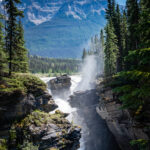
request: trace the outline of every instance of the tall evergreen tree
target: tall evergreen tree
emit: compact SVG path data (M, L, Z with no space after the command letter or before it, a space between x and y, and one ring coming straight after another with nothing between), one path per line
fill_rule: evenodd
M104 38L104 34L102 28L100 32L100 37L101 47L102 51L104 51L105 43Z
M117 71L117 63L118 53L117 38L114 32L114 28L111 20L107 25L105 29L106 35L106 39L105 48L104 53L105 51L105 75L108 76L115 74Z
M16 53L17 49L17 44L16 40L17 40L18 33L17 29L18 27L17 23L18 25L17 18L19 17L23 17L23 12L18 9L16 5L21 3L20 0L4 0L5 4L5 7L7 12L8 18L6 22L6 48L9 54L9 75L11 75L11 72L16 70L13 70L14 67L15 69L15 63L16 65L15 59L14 59L17 52Z
M127 65L124 61L124 59L128 54L128 49L129 51L128 44L128 39L129 41L128 37L128 33L127 22L127 18L125 10L124 10L123 14L121 18L121 34L122 40L121 38L122 52L122 60L123 70L127 68L128 64Z
M140 25L139 29L141 36L141 46L142 48L146 48L150 47L150 1L148 0L141 0L140 3L140 8L141 12L140 19Z
M6 61L6 53L4 49L4 41L3 30L3 26L2 21L3 17L0 13L0 76L3 75L5 68L6 70L6 64L7 66Z
M105 47L104 34L102 29L100 32L100 55L99 53L100 57L100 64L101 66L100 67L102 73L104 70L104 51Z
M108 0L108 2L106 12L106 19L108 20L112 20L113 23L115 18L115 16L114 18L115 14L115 0Z
M115 33L117 37L118 42L117 46L118 44L119 51L118 55L119 55L117 62L117 70L118 72L122 71L122 63L123 57L122 50L122 46L121 39L122 41L121 30L121 15L119 5L117 4L116 10L115 23L114 22Z
M134 50L138 48L139 46L140 37L139 34L138 30L139 18L139 7L138 0L127 0L126 6L127 8L127 19L128 23L129 39L130 39L129 44L129 50Z
M16 54L13 59L15 60L14 63L15 61L15 65L13 67L13 71L17 72L21 72L23 73L28 72L28 63L27 50L24 45L25 45L24 36L24 32L23 27L21 21L21 20L20 18L17 26L17 30L16 43Z

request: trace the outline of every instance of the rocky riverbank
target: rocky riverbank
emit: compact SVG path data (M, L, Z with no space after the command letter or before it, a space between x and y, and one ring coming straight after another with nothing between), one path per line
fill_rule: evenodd
M97 106L99 102L99 98L96 94L96 89L93 89L89 90L81 92L75 92L74 95L70 96L69 102L72 107L77 109L78 110L73 113L74 121L82 127L82 128L81 149L90 150L119 150L118 146L112 134L109 130L104 120L102 120L101 116L100 118L96 111L96 106Z
M1 89L0 92L0 121L1 119L0 126L0 150L8 150L6 149L13 150L27 149L29 148L33 150L45 150L49 149L70 150L76 150L79 146L79 140L81 135L80 133L81 129L78 127L70 123L65 119L68 114L65 114L59 111L52 115L49 114L49 112L57 108L57 106L51 96L46 89L46 85L39 78L29 75L22 74L17 76L14 80L14 77L13 77L0 84Z
M149 137L150 137L150 133L149 126L150 128L150 123L149 121L145 122L140 122L135 119L134 119L129 110L125 109L121 109L121 103L116 95L113 94L112 89L110 86L105 86L109 81L101 79L101 80L97 86L97 93L100 98L99 101L99 106L97 106L97 111L100 116L105 120L110 130L113 134L115 136L116 140L118 143L121 150L141 150L142 146L146 148L143 150L147 150L149 149L146 145L148 145ZM134 145L136 146L131 146Z

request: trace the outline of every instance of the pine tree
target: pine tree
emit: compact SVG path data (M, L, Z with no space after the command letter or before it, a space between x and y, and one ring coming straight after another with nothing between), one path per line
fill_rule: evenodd
M2 76L6 68L6 64L7 66L6 61L6 52L4 50L4 42L3 29L3 25L1 21L2 21L3 17L0 13L0 76Z
M117 37L118 42L117 46L118 44L119 51L118 55L119 55L117 62L117 72L123 71L122 70L122 66L123 56L122 52L123 54L122 49L122 45L121 40L122 42L121 29L121 15L119 5L117 4L116 10L116 14L115 19L116 17L115 21L114 26L115 24L114 29L115 27L115 33Z
M102 28L100 32L100 36L101 48L103 52L104 50L105 43L104 38L104 34Z
M18 27L17 24L18 24L17 19L19 17L23 17L23 12L18 9L15 5L22 3L19 1L21 0L4 0L5 4L5 7L7 12L8 18L6 22L6 48L9 54L9 75L11 75L11 72L14 71L16 71L12 69L16 67L15 66L16 62L14 61L17 59L14 59L17 52L16 53L17 47L17 41L16 43L18 33L17 28Z
M123 59L122 60L123 70L127 68L128 64L127 65L124 61L124 59L128 54L128 49L129 51L128 44L128 39L129 41L128 36L128 32L127 23L127 19L126 12L124 11L122 16L121 19L121 34L122 40L121 38L122 51L122 55Z
M100 55L99 53L100 59L100 68L101 70L99 71L103 73L104 69L104 51L105 47L104 34L102 29L100 32Z
M127 0L126 6L127 8L127 20L128 24L129 38L130 39L129 44L129 50L134 50L138 48L139 46L140 36L138 35L140 35L138 31L139 17L139 9L138 0Z
M140 19L140 25L139 29L141 36L141 46L142 48L146 48L150 47L150 1L148 0L141 0L140 5L141 12Z
M17 72L21 72L24 73L28 72L28 63L27 50L24 45L25 45L24 36L24 32L23 27L21 21L21 20L20 18L17 26L17 30L16 43L16 54L13 59L15 60L15 65L13 67L13 71Z
M117 71L117 63L118 53L117 38L114 32L114 28L111 20L107 25L105 29L106 35L106 39L105 48L104 53L105 51L105 75L108 76L115 74Z
M114 18L115 14L115 0L108 0L108 2L106 12L106 18L109 22L111 19L113 23L115 18L115 16Z
M95 35L94 42L94 53L97 54L99 53L100 49L99 44L99 40L97 35Z

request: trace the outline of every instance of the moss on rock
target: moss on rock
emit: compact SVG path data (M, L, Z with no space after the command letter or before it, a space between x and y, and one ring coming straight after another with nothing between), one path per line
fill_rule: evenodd
M39 94L40 96L41 92L46 90L46 84L37 77L31 74L25 74L17 73L19 74L14 74L10 77L3 77L3 79L0 83L0 97L7 95L5 94L10 95L12 95L17 93L22 94L22 95L27 93L31 93L38 96Z
M79 141L81 135L80 134L81 129L69 123L70 122L64 118L68 115L57 110L55 114L51 114L43 112L39 110L36 110L26 117L21 121L13 125L12 130L15 126L16 139L19 139L19 141L16 140L16 141L16 145L23 143L24 140L29 141L34 145L37 146L39 146L39 149L44 150L48 148L50 149L54 149L55 147L61 150L62 148L62 150L68 146L69 145L74 145L72 144L76 141L80 142ZM10 138L11 143L13 143L15 140ZM21 139L19 138L20 136L21 138ZM14 129L13 132L14 134Z

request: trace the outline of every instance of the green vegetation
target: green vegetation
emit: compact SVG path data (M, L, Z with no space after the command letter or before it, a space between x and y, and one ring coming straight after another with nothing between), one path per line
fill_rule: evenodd
M12 95L16 93L24 94L31 93L37 95L37 94L41 94L41 92L46 90L46 84L43 82L37 77L31 74L19 73L15 73L17 74L12 74L11 77L7 78L9 77L3 77L1 82L0 83L0 96L3 96L3 94Z
M116 5L114 0L108 0L108 7L106 11L106 15L107 23L105 31L106 35L105 44L105 77L106 77L112 80L110 84L112 88L114 93L119 99L122 105L122 109L128 109L133 119L139 123L140 127L144 129L147 125L146 124L150 122L149 116L150 102L150 39L149 41L150 33L150 7L149 9L150 4L150 0L127 0L126 10L120 11L119 5ZM145 139L138 139L136 140L132 140L130 144L137 150L149 150L149 141ZM109 71L113 69L115 71ZM109 33L108 30L108 26L109 28Z
M7 150L7 141L4 139L0 139L0 150Z
M41 143L40 143L42 139L39 139L43 137L43 132L48 132L51 130L47 130L47 125L51 126L52 125L56 127L54 129L52 126L52 133L53 131L56 135L56 137L54 137L59 139L57 147L61 147L60 149L66 146L66 144L70 144L70 142L67 136L68 136L68 129L70 129L70 131L74 130L74 127L71 127L71 124L65 118L66 116L67 115L58 110L53 114L46 113L37 109L30 114L20 121L13 124L10 131L10 136L9 140L11 144L11 146L16 148L17 146L17 149L22 149L27 150L32 147L34 149L32 150L37 150ZM34 141L31 139L35 138L36 136L38 141L38 138L40 142L36 142L34 143L35 145L31 142L28 141ZM50 149L55 149L53 143L51 146L54 147ZM17 140L20 136L22 137L17 142Z
M30 62L29 60L30 71L33 73L41 73L45 74L45 73L49 75L50 76L54 76L59 75L65 73L70 74L77 73L79 70L81 62L80 60L71 59L67 59L45 58L40 57L36 56L30 56L29 58Z
M108 76L113 76L113 80L112 84L113 90L119 97L120 101L122 104L122 108L127 108L131 110L133 115L137 119L141 118L146 121L148 117L148 108L150 103L149 99L150 95L150 49L149 39L148 34L149 36L150 29L147 28L147 25L149 25L150 18L149 11L149 2L145 0L143 4L143 0L139 1L135 0L127 0L127 13L124 11L121 13L119 9L119 6L114 3L114 0L108 0L108 7L106 12L106 16L107 22L106 29L105 52L105 76L110 77ZM142 37L145 34L147 35L144 41ZM147 19L146 21L143 17L143 14ZM144 19L144 27L142 21L140 21ZM107 31L109 26L109 32ZM145 32L145 28L147 29ZM142 33L139 32L142 31Z
M139 140L133 140L129 143L133 146L137 146L135 147L138 148L140 150L149 150L149 140L137 139Z

